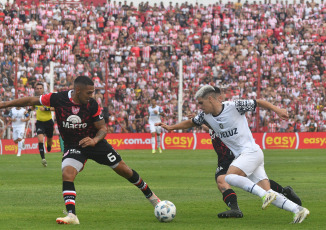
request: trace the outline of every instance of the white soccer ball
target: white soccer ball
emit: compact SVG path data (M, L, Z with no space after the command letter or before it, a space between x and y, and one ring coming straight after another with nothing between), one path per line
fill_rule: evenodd
M176 214L176 206L171 202L167 200L165 200L160 202L155 206L154 213L157 219L161 222L168 222L172 221L175 218Z

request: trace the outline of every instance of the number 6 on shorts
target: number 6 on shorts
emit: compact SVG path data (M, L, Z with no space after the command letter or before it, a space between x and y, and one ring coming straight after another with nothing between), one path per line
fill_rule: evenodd
M116 160L116 156L112 155L112 153L111 151L108 155L107 153L107 158L108 158L110 162L115 162Z

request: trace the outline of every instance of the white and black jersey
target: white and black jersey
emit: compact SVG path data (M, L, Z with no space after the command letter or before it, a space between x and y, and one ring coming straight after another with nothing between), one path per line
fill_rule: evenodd
M157 105L153 108L151 105L148 109L149 117L149 123L156 123L161 122L161 115L159 114L163 113L163 111L162 107L161 107ZM157 113L154 112L157 111Z
M233 153L236 158L242 153L256 151L261 148L256 144L248 125L247 118L243 115L248 111L254 111L257 104L255 100L238 100L231 102L222 102L222 110L219 115L215 116L211 114L206 114L202 112L192 119L195 124L199 126L203 124L208 124L210 128L214 130L218 136Z
M16 121L12 121L12 127L14 128L18 127L22 127L25 128L26 122L21 120L26 118L25 116L26 110L25 108L15 109L17 108L13 108L10 110L9 117L13 118L11 119L16 119Z

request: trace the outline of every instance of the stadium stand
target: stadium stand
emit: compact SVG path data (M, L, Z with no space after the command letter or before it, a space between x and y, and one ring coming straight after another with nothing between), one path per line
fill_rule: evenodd
M131 3L110 1L97 5L90 1L41 1L37 4L33 1L17 1L13 4L0 5L0 57L1 61L0 84L0 100L9 100L15 97L15 64L18 60L18 97L33 95L35 82L44 82L45 89L49 89L50 62L55 62L55 91L65 90L71 87L75 78L80 75L87 75L94 80L96 88L95 98L102 107L110 132L147 132L147 109L150 98L156 98L167 115L165 122L174 123L177 119L178 72L177 61L183 59L184 93L184 118L197 108L193 97L198 88L205 83L218 86L224 90L227 100L238 99L257 98L258 60L261 59L261 97L288 110L291 119L280 122L276 115L264 110L260 111L260 132L300 132L311 131L315 123L318 131L326 131L326 109L325 104L326 70L326 4L311 2L284 5L282 1L275 4L251 3L235 3L202 5L183 2L157 5L143 2L136 6ZM105 71L108 71L109 104L106 108L104 101ZM256 130L256 115L248 114L248 122L252 130ZM1 115L5 122L8 111L4 110ZM201 132L200 128L188 131ZM105 68L108 61L110 68Z

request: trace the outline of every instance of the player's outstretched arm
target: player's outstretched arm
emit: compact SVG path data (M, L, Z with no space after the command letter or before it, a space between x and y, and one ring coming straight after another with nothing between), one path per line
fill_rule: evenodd
M0 102L0 109L4 108L13 107L23 107L28 106L41 105L39 98L40 97L23 97L25 98L21 98L9 101L4 101Z
M164 123L160 122L159 123L155 123L155 126L160 126L165 129L169 131L184 129L186 129L196 126L192 121L193 120L187 120L183 121L177 124L172 125L168 125Z
M285 120L289 118L288 114L286 109L282 109L276 106L275 106L267 101L259 99L257 99L256 102L257 102L257 106L274 111L281 119L285 119Z

